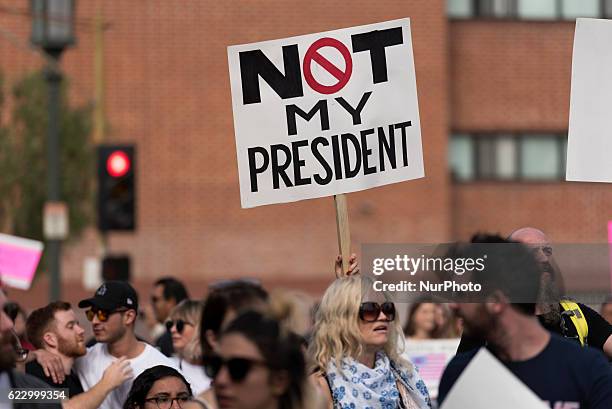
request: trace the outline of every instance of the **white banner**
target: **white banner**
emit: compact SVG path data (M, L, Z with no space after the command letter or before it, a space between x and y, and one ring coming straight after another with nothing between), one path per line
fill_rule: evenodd
M566 180L571 181L600 182L612 182L612 161L609 156L612 151L612 90L612 46L612 21L606 20L579 18L576 23L573 54L570 111L568 140Z
M417 178L424 177L424 171L415 75L409 18L381 23L270 41L228 47L228 54L242 207L247 208L261 205L294 201L356 191Z

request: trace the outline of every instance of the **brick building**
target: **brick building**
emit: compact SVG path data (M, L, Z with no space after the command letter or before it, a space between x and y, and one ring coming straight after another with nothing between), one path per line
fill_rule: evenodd
M554 10L554 17L522 10L519 1L396 1L310 1L306 3L272 0L217 2L205 0L184 0L179 3L157 0L94 0L77 2L77 45L65 53L62 64L71 82L72 101L92 101L94 94L94 33L92 27L97 8L101 8L106 27L104 34L104 106L109 125L106 142L134 142L138 149L138 230L133 233L112 233L109 242L110 251L131 253L133 280L143 289L160 275L175 275L189 282L194 295L202 295L207 281L245 275L261 278L266 283L318 291L332 279L331 264L337 250L333 198L327 198L241 210L239 194L226 46L285 37L407 17L411 20L424 153L426 178L348 195L353 249L358 252L362 242L430 242L469 237L476 230L507 232L520 225L536 225L548 232L555 241L601 242L606 240L606 203L612 196L603 185L562 183L562 155L526 165L553 141L562 153L568 118L571 54L574 23L566 11ZM0 27L18 41L0 40L1 67L10 79L42 66L40 57L26 49L31 22L24 3L1 0ZM84 258L97 254L96 231L90 228L81 239L66 246L63 257L64 292L72 301L84 294L81 283ZM41 278L26 299L46 291L46 278ZM605 13L607 2L597 0L597 13ZM456 177L451 179L450 152ZM501 142L480 142L483 137Z

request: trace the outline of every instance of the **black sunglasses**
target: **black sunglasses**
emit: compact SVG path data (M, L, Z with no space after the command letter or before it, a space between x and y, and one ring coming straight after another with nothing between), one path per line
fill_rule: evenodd
M176 326L176 329L179 334L182 334L186 325L194 325L191 323L180 319L176 320L170 320L165 323L165 325L168 331L171 331L172 327Z
M233 382L238 383L244 380L252 368L258 365L267 366L265 362L246 358L240 358L238 357L225 359L217 355L206 357L204 365L204 371L208 377L214 380L221 370L223 366L226 366L230 377Z
M382 310L387 319L386 321L394 321L396 312L394 303L390 302L385 302L381 304L374 302L364 302L360 304L359 313L359 318L366 322L373 322L377 321Z

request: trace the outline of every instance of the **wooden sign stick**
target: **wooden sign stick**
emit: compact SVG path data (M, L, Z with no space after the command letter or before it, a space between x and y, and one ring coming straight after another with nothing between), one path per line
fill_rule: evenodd
M342 276L346 275L349 267L350 249L350 237L349 220L347 206L346 194L339 194L334 196L336 212L337 232L339 249L342 256Z

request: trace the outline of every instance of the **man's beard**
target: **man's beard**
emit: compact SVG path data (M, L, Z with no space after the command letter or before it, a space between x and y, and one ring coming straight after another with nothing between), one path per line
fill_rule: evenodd
M549 273L549 277L542 280L538 297L538 306L541 312L540 316L544 322L544 323L554 325L559 324L561 319L560 303L561 295L557 286L552 277L552 273Z
M70 358L77 358L82 356L86 354L86 346L82 343L79 344L76 338L74 338L71 340L59 337L58 347L58 351L63 355Z
M489 339L488 335L492 333L496 327L495 317L487 312L483 305L479 303L480 308L477 317L473 317L467 318L460 315L463 320L464 331L470 338L479 339Z
M16 342L17 342L15 334L9 330L0 333L0 371L7 371L15 367L17 356L15 346Z

